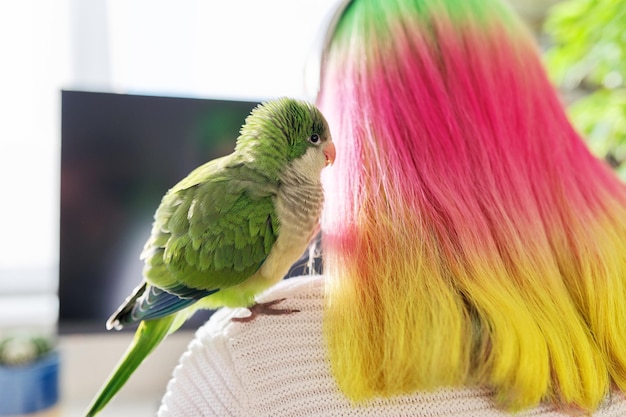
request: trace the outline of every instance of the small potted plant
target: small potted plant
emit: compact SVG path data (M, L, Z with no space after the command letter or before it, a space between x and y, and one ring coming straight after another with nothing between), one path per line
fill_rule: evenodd
M0 338L0 416L39 415L52 416L59 397L58 382L59 358L51 340L45 337L33 335L21 334Z

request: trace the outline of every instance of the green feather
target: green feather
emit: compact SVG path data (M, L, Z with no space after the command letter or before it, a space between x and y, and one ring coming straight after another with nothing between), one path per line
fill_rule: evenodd
M162 256L153 246L160 243L165 251L163 264L151 262L149 254L146 259L149 266L146 272L146 278L151 284L164 288L181 283L190 287L207 290L240 284L253 273L268 255L280 227L274 212L274 199L279 185L270 186L264 177L238 163L222 164L222 169L217 176L211 164L207 164L194 172L194 178L201 183L184 187L176 187L164 198L156 218L165 220L163 225L156 221L152 232L157 236L146 247L143 253L153 253L157 256ZM248 221L248 233L242 233L241 224ZM262 192L256 187L260 183L265 183ZM267 222L274 222L268 234ZM161 213L173 213L168 218Z

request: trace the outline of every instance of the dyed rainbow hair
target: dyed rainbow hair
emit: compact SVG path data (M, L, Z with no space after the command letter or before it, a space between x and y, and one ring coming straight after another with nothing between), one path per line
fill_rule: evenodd
M341 17L325 55L319 106L330 121L338 157L325 178L327 197L322 221L326 280L325 330L333 372L341 389L355 401L450 386L482 385L492 388L500 405L513 411L548 401L569 408L593 411L610 392L612 384L626 391L626 189L603 163L592 156L568 121L554 90L545 76L534 41L510 10L494 0L354 0Z

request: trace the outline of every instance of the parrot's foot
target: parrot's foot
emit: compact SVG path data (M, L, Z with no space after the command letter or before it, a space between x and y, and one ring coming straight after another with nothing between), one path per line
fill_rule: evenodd
M291 309L277 309L271 308L275 305L285 300L285 298L279 299L262 303L256 303L248 308L251 314L245 317L235 317L231 319L234 322L249 322L253 320L260 315L279 315L290 314L299 312L299 310Z

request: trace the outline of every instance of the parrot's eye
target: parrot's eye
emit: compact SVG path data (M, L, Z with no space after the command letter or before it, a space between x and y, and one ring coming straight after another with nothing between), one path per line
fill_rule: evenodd
M313 144L319 144L321 140L319 135L318 134L314 134L309 137L309 141Z

